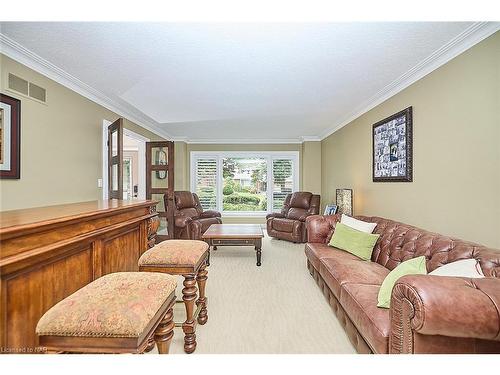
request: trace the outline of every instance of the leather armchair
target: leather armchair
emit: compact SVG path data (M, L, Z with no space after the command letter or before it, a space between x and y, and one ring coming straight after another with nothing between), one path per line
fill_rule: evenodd
M174 203L175 207L174 216L174 237L178 239L183 239L200 240L203 233L213 224L221 224L222 222L220 213L213 210L204 211L200 203L199 198L196 194L189 191L176 191L174 194Z
M307 239L307 232L305 222L306 218L311 215L316 215L319 213L320 201L320 195L314 195L309 192L296 192L292 194L288 194L284 202L284 207L280 213L271 213L266 216L267 226L267 231L269 236L294 242L305 243Z

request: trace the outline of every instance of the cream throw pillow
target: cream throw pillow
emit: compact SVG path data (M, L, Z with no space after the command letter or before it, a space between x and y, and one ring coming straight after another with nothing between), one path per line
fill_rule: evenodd
M354 229L367 233L372 233L375 228L377 224L375 223L371 223L362 221L351 217L344 214L342 214L341 219L341 223L346 225Z
M429 275L448 276L456 277L479 278L484 278L479 262L475 259L466 259L449 263L442 266L429 273Z

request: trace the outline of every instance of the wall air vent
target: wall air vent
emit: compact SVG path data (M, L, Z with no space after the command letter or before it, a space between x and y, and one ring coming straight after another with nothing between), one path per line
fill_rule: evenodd
M29 82L11 73L9 73L8 81L8 85L9 89L13 90L27 96L29 91Z
M46 102L46 89L15 75L9 72L8 79L8 88L11 90L21 94L28 97L44 103Z
M43 88L30 82L29 85L29 95L30 97L43 102L45 103L46 101L46 90Z

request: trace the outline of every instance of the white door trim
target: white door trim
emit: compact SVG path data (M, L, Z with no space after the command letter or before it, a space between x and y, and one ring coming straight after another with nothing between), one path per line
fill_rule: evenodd
M132 130L124 128L123 130L123 134L137 140L139 144L138 151L138 199L146 200L146 142L150 142L150 139L132 131ZM104 119L102 129L102 175L103 183L102 198L107 201L108 197L108 171L107 166L108 162L107 141L107 128L112 122L108 120Z

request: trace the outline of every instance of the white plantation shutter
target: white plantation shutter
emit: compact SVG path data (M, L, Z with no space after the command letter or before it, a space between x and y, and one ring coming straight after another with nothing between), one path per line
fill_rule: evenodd
M292 193L294 190L293 161L292 159L274 159L272 163L272 207L273 211L280 211L282 207L287 194Z
M196 183L195 190L200 200L201 204L204 210L213 209L217 209L217 158L205 157L198 157L195 162Z

